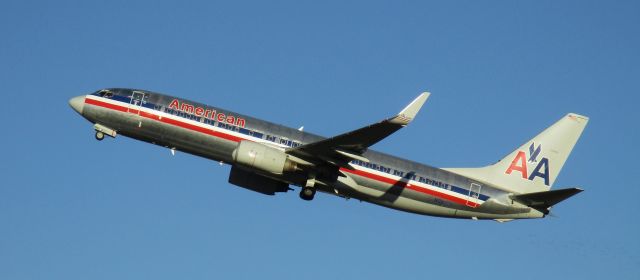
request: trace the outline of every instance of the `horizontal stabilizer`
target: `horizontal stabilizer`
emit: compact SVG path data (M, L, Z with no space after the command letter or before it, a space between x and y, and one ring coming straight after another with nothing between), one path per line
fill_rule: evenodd
M549 212L549 208L558 203L584 190L577 188L569 188L567 189L561 189L549 191L538 192L516 195L511 196L512 199L525 205L540 211L546 214L550 213Z

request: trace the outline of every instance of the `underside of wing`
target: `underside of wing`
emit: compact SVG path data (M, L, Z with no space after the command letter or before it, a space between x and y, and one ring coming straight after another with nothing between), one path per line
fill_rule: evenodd
M369 161L361 155L371 146L397 131L411 122L415 117L429 96L428 91L421 94L408 105L398 114L392 117L371 125L354 130L340 135L287 150L287 153L311 162L318 163L327 163L339 167L350 168L348 162L355 160Z

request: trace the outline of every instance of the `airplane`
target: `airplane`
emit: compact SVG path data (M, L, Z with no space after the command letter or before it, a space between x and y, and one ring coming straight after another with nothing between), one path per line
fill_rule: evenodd
M431 93L423 92L396 115L373 124L329 138L323 137L304 131L303 127L295 129L212 106L150 91L124 88L109 88L69 99L69 104L78 113L93 124L96 140L121 135L168 148L171 152L180 151L231 165L228 183L266 195L291 191L290 185L301 187L299 197L310 202L318 191L347 199L351 198L411 213L440 217L506 222L518 219L545 218L555 204L583 191L579 188L551 189L564 164L588 122L588 117L571 112L493 165L475 168L437 168L371 150L371 146L409 124L416 116Z

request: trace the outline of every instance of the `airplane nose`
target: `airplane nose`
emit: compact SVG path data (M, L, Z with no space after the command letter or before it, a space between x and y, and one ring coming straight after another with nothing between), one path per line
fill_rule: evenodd
M69 104L74 110L80 114L84 113L83 112L84 103L85 99L85 96L76 96L78 97L74 97L69 100Z

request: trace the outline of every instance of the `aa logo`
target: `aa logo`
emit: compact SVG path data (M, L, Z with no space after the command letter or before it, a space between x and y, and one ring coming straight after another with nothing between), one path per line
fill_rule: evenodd
M542 149L542 145L535 146L535 143L532 143L529 148L529 154L528 161L526 155L524 151L519 151L513 160L508 168L505 173L510 174L513 172L520 172L523 179L527 179L533 181L537 177L544 179L544 184L549 186L549 163L548 158L542 157L538 163L538 158L540 154ZM528 167L527 162L533 166L535 163L535 167L529 175L528 171Z

